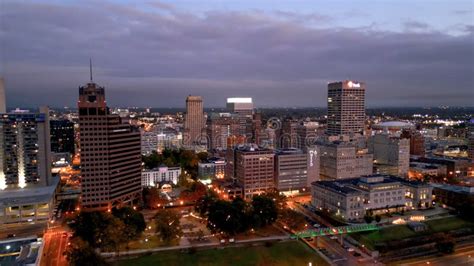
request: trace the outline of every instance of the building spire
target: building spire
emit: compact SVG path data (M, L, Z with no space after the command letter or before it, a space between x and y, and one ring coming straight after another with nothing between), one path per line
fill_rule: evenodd
M90 57L90 82L93 83L92 66L92 61Z

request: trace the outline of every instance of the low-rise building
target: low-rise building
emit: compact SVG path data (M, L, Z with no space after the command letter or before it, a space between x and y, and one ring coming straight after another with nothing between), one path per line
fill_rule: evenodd
M226 163L225 159L221 158L211 158L207 160L208 161L198 163L198 176L201 178L205 178L207 177L219 179L223 179L225 174Z
M324 209L337 214L347 220L361 220L369 209L375 214L380 213L429 207L432 199L432 187L428 184L415 181L410 181L399 177L387 175L371 175L369 176L332 181L320 181L312 183L312 205L317 208Z
M154 187L163 182L177 184L181 173L181 167L168 167L163 165L159 167L151 170L146 169L142 171L142 187Z
M53 212L56 201L56 194L59 188L59 178L53 178L52 180L53 184L49 186L45 186L33 185L20 190L16 189L9 189L3 190L0 194L0 224L17 224L47 221L53 216Z

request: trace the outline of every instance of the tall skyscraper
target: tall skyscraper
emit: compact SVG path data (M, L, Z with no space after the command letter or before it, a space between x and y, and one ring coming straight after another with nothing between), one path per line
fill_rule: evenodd
M186 146L198 145L202 144L201 136L202 132L205 127L205 122L203 108L203 102L201 96L193 96L189 95L186 99L186 112L184 122L184 132L183 141Z
M336 82L328 84L328 124L327 133L330 135L349 135L357 133L363 134L365 122L365 83L346 80L347 81Z
M18 110L5 114L0 117L0 191L8 187L17 188L23 188L27 187L31 184L35 184L39 186L47 186L51 185L51 166L49 118L49 109L46 107L41 107L39 113L34 113L27 110Z
M468 143L468 156L474 163L474 118L471 118L469 122L467 124L467 132L466 132Z
M79 88L79 99L78 103L79 115L80 149L81 159L82 189L81 205L84 210L109 210L114 207L128 204L141 199L141 171L140 132L129 124L123 123L121 117L116 114L111 114L106 104L104 88L99 86L93 82L91 76L91 81L85 86Z
M1 76L0 79L0 113L6 113L6 100L5 93L4 80Z

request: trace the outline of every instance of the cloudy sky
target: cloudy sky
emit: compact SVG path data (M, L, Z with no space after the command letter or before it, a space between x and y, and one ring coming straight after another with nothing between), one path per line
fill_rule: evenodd
M367 82L367 106L426 106L449 105L474 106L474 1L442 1L380 0L376 1L258 0L222 0L104 1L84 0L78 1L58 0L40 1L0 0L0 75L5 77L8 107L32 107L44 104L52 106L75 106L78 92L77 88L89 81L89 57L94 61L94 81L105 87L109 106L184 107L184 97L189 94L203 95L206 107L224 106L226 97L239 96L251 96L259 107L292 106L317 107L326 106L326 82L349 79Z

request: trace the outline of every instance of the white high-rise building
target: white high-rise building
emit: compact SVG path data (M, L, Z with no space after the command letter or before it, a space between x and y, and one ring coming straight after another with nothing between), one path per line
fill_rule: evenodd
M232 98L227 98L227 108L229 112L241 114L246 115L253 115L254 109L254 105L252 99L253 98L243 97L236 97Z

